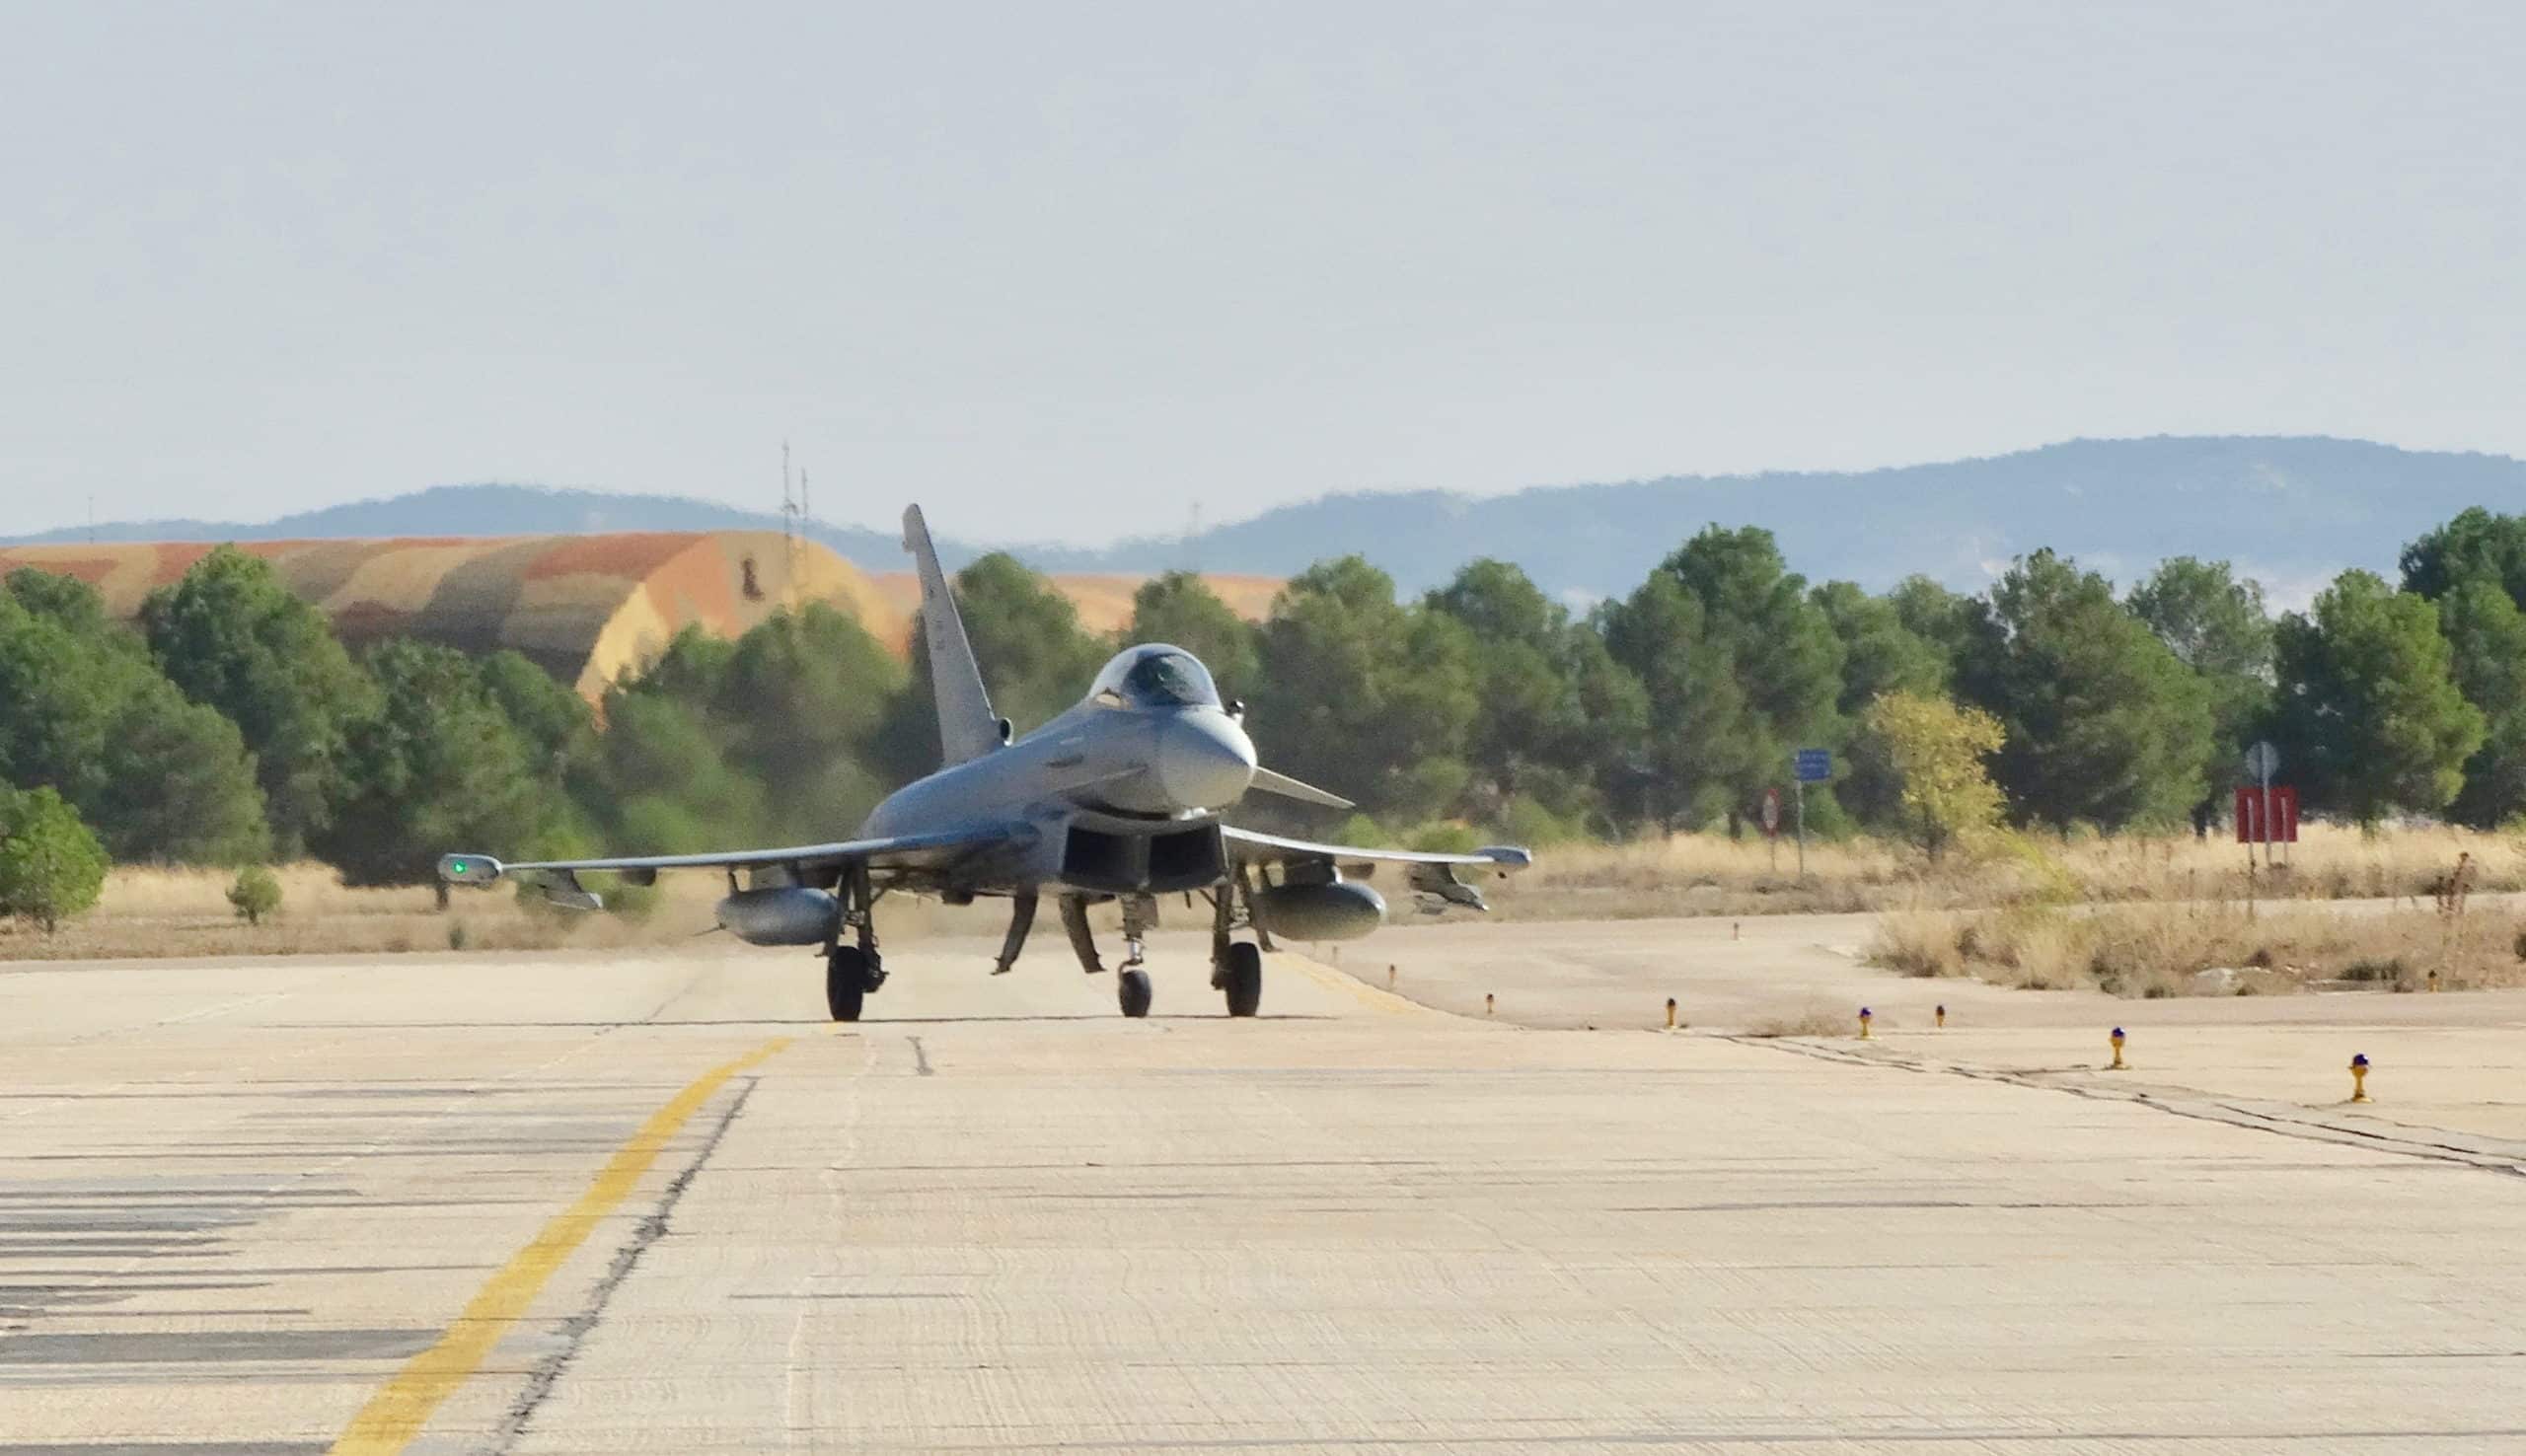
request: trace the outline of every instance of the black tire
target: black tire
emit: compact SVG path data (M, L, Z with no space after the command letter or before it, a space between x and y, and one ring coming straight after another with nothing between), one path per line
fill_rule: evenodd
M1229 1017L1253 1017L1258 1013L1262 984L1262 962L1260 949L1255 944L1239 942L1228 946L1226 962L1221 969L1221 983Z
M1142 1018L1148 1016L1152 1000L1152 988L1148 975L1145 970L1131 969L1120 973L1117 980L1119 1005L1123 1015L1129 1018Z
M828 954L826 993L830 1016L837 1022L857 1022L860 1018L869 976L864 956L854 947L837 947Z

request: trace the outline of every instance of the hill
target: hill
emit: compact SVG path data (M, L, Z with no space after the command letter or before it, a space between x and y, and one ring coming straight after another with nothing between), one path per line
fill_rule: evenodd
M2526 510L2526 461L2476 453L2409 451L2363 441L2316 437L2172 437L2072 441L2003 456L1853 473L1781 473L1545 486L1485 498L1439 490L1337 493L1182 538L1127 540L1102 548L1018 545L1015 552L1044 571L1147 571L1187 564L1207 571L1285 576L1326 556L1359 548L1412 590L1442 582L1465 561L1485 555L1516 561L1549 589L1582 598L1625 591L1680 541L1708 523L1763 525L1776 532L1792 564L1813 579L1848 577L1876 589L1918 570L1962 589L1977 589L2013 555L2049 545L2124 580L2171 553L2231 558L2292 602L2346 565L2391 572L2400 545L2467 506ZM778 529L778 517L696 500L511 485L466 485L328 508L263 523L147 522L96 528L103 540L267 539L664 530ZM818 525L811 534L851 561L878 570L900 570L901 550L890 533ZM986 548L969 542L941 542L942 555L957 565ZM86 540L82 528L23 539L30 542Z

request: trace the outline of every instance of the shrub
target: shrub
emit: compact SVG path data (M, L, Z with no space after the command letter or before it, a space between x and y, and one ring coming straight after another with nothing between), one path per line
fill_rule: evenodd
M250 865L240 870L226 893L226 898L236 915L252 925L259 925L262 918L276 913L282 902L282 890L277 879L268 868L259 865Z
M109 859L99 841L72 807L48 786L21 792L0 784L0 913L34 921L49 935L62 920L95 906L103 886Z

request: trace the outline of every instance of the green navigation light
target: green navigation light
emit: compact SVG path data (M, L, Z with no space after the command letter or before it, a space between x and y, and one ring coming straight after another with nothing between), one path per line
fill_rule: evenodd
M464 876L468 871L467 861L457 860L452 862L451 867L452 873L458 876Z

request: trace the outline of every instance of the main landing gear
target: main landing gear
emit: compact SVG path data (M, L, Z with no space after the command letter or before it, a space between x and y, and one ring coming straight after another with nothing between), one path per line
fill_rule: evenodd
M840 889L845 901L844 928L855 931L855 945L832 943L826 947L826 999L831 1018L839 1023L859 1021L865 996L881 987L886 978L876 944L871 913L874 897L864 868L857 868L848 875Z
M1213 890L1212 986L1224 993L1227 1014L1233 1018L1250 1018L1258 1013L1262 984L1262 951L1269 935L1254 918L1252 884L1241 868L1234 879ZM1240 921L1253 929L1258 942L1236 941L1230 937Z

